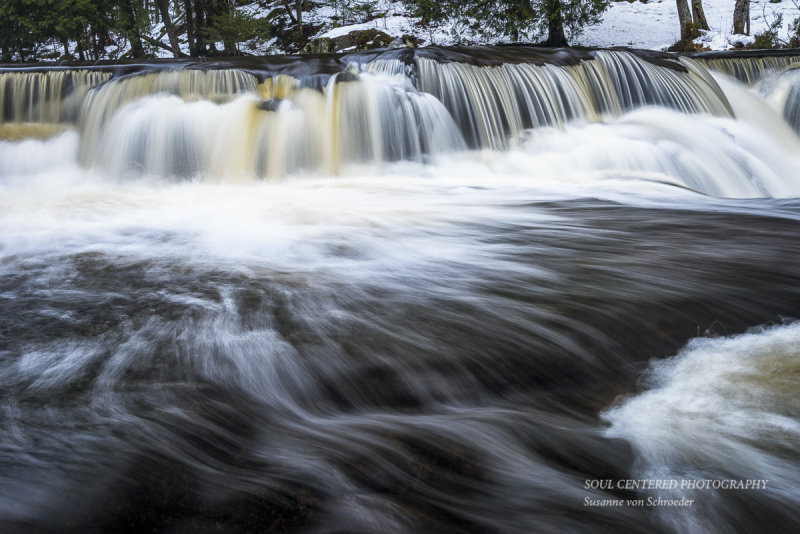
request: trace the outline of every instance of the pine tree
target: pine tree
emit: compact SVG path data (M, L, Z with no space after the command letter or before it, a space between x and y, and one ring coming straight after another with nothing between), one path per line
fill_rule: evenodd
M179 57L181 53L178 39L178 35L169 11L169 0L157 0L158 9L168 37L170 45L170 47L174 57Z
M145 58L145 53L140 34L142 28L141 9L141 5L131 0L120 0L119 5L120 9L119 26L130 45L130 53L133 58Z
M547 46L568 46L567 36L574 38L579 35L583 28L600 22L602 15L610 4L610 0L497 0L493 1L481 0L406 0L407 5L428 24L455 18L482 38L506 37L513 41L537 39Z

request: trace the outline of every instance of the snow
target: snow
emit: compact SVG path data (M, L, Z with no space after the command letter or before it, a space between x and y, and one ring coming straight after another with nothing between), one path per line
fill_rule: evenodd
M346 5L357 5L355 1L318 0L312 9L303 13L303 20L320 29L312 38L334 38L356 31L375 29L394 37L393 46L404 46L401 37L405 35L412 35L419 39L419 45L491 44L510 41L506 36L498 35L488 38L476 34L470 29L471 21L466 24L453 20L431 25L423 25L400 0L375 0L370 11L347 9ZM586 28L580 35L567 36L573 45L604 48L618 46L657 50L664 50L679 40L679 30L675 0L614 0L598 25ZM740 47L752 43L756 34L764 32L780 14L784 18L778 38L788 42L788 28L792 21L800 16L800 0L779 0L778 4L766 0L751 0L751 36L732 35L733 0L703 0L704 10L711 30L703 33L695 42L707 50L723 50ZM253 55L283 54L293 52L279 47L277 37L267 40L256 40L240 44L239 49ZM113 59L123 56L129 49L128 41L120 37L116 43L106 48L106 56ZM265 8L259 3L252 3L239 8L258 18L267 16L272 10ZM171 57L171 51L144 43L147 48L158 57ZM149 35L158 38L163 32L163 24L159 23L150 28ZM181 50L188 55L189 48L184 36L181 40ZM60 49L60 44L54 41L51 47L56 55ZM167 43L166 37L162 36L162 42Z
M624 46L643 49L664 50L679 40L679 28L675 0L633 0L629 1L614 1L604 15L602 22L596 26L587 28L579 36L571 36L572 45L603 47ZM483 42L488 44L508 40L503 36L487 39L476 36L454 21L423 28L418 18L412 16L401 2L390 0L378 0L375 12L387 15L367 22L331 27L331 16L341 14L328 6L316 8L309 13L306 20L325 25L315 37L338 37L357 30L376 29L398 38L405 34L414 35L420 39L422 45L452 45L467 42ZM711 30L703 32L695 42L704 48L711 50L724 50L752 44L755 34L763 32L780 14L784 16L779 38L788 41L788 26L795 18L800 17L800 10L793 0L782 0L778 3L772 3L768 0L751 0L751 34L747 36L732 34L732 25L734 0L703 0L704 11Z
M596 47L608 47L621 46L657 50L664 50L679 40L679 28L675 0L635 0L631 1L613 1L600 24L585 29L581 35L572 37L571 41L573 45ZM306 19L319 24L328 23L315 37L335 37L345 35L352 31L374 28L397 38L410 33L421 39L421 45L438 45L442 46L479 41L489 44L508 40L503 36L487 39L472 35L465 28L454 22L449 22L427 28L420 25L419 20L408 13L401 2L389 0L378 0L375 12L386 13L386 17L366 22L335 27L330 27L331 8L326 6L313 10ZM788 25L800 15L800 10L793 0L782 0L778 3L772 3L768 0L751 0L751 32L749 36L732 34L734 0L703 0L704 11L711 30L702 32L696 43L710 50L725 50L752 44L755 34L763 32L780 14L784 16L779 38L788 41Z
M575 39L573 44L586 46L603 47L622 46L658 50L664 50L679 40L679 27L675 0L649 0L645 2L637 0L632 2L613 2L599 25L586 29L582 35ZM790 0L783 0L779 3L772 3L768 0L751 0L750 12L751 16L751 33L750 37L732 34L734 0L703 0L704 11L711 30L695 41L712 50L722 50L734 48L737 42L744 44L752 43L754 35L762 32L782 13L784 22L778 37L787 41L788 26L800 13L800 9Z
M415 33L413 25L415 19L404 16L390 16L375 19L364 23L338 27L332 29L319 34L318 37L326 37L333 38L345 35L353 31L360 30L375 29L397 37L406 34L411 34Z

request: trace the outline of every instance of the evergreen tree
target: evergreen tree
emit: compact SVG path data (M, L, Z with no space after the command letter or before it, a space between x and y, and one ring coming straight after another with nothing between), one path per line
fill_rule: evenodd
M64 50L64 55L71 55L70 43L76 43L76 51L80 58L84 59L84 43L88 35L88 29L92 26L99 26L99 5L103 0L4 0L0 5L0 55L3 61L21 60L20 61L40 60L44 44L53 41L60 43Z
M243 52L240 46L242 42L267 41L277 36L281 47L298 51L317 29L305 21L312 3L306 0L0 0L0 61L34 61L42 59L77 58L81 60L128 57L137 58L153 57L157 51L165 50L175 57L183 55L200 56L221 54L236 55ZM471 28L475 40L539 41L548 46L567 46L568 38L574 38L584 26L598 22L611 0L404 0L428 24L454 19ZM364 14L375 10L374 0L318 0L317 5L328 1L342 17L339 21L359 22ZM262 17L255 17L253 9L260 9Z
M130 48L130 55L134 58L145 58L145 51L142 42L141 33L147 24L147 20L143 15L143 11L141 3L136 0L119 0L118 28L129 42Z
M156 0L160 16L165 28L169 41L171 50L175 58L182 56L178 37L178 32L174 25L172 16L171 16L169 8L169 0Z
M236 8L233 2L224 2L220 1L215 10L210 13L208 20L208 26L203 30L209 42L222 42L224 47L223 53L228 56L241 54L239 43L267 37L270 32L266 21L257 19L243 10Z
M6 0L0 3L0 56L4 62L16 60L23 61L34 59L35 55L34 51L39 37L32 10L32 5L24 0Z
M446 0L442 2L435 0L406 0L410 8L427 23L439 22L449 18L457 18L481 38L505 37L513 41L538 40L547 46L568 46L567 34L574 39L586 27L600 22L602 15L610 4L610 0Z

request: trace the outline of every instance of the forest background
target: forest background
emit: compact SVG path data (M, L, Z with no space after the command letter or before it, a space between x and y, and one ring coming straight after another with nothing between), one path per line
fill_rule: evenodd
M522 42L551 46L623 46L690 51L748 48L797 47L800 42L800 9L796 0L321 0L60 0L4 0L0 5L0 62L13 62L155 58L159 57L257 55L296 53L320 53L402 46L494 44Z

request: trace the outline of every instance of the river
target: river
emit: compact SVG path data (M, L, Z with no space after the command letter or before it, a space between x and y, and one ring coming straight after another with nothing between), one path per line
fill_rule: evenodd
M799 87L792 56L709 58L619 51L545 52L499 47L244 62L0 69L0 519L2 533L298 533L765 532L797 532L800 500L800 190Z

